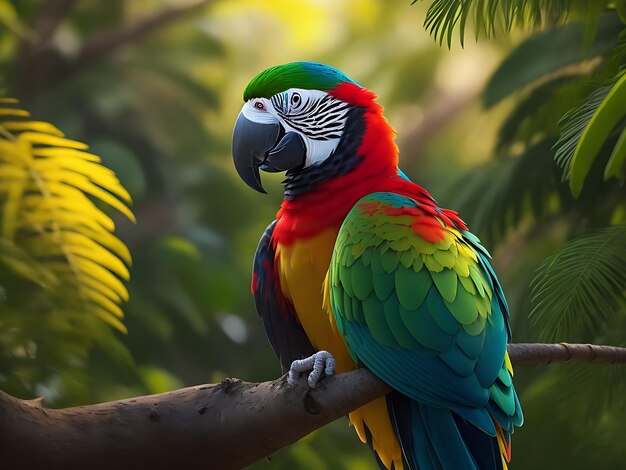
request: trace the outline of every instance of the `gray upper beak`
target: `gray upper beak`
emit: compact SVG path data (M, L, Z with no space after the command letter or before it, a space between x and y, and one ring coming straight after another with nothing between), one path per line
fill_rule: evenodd
M259 123L246 118L242 111L235 123L232 146L233 159L237 171L241 178L251 187L260 192L265 193L260 178L259 169L269 172L287 171L303 166L306 160L306 148L304 140L298 133L291 131L285 133L279 122L269 123Z
M252 121L246 118L243 113L240 113L235 124L233 135L232 148L233 159L236 170L244 182L257 191L264 193L266 192L261 184L259 172L259 167L265 160L268 152L273 148L277 141L281 128L280 123L271 123L265 124Z

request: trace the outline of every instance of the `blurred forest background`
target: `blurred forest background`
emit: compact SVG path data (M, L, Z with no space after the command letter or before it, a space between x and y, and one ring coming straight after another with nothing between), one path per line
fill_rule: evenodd
M165 1L0 0L0 96L18 98L34 119L51 122L72 139L86 143L119 178L132 197L136 225L114 210L108 211L133 258L124 321L111 327L95 315L64 308L48 295L46 283L21 277L6 260L9 243L6 206L0 243L0 389L21 398L45 397L46 405L57 407L93 403L236 377L252 382L275 378L281 373L255 313L249 289L254 248L281 201L280 176L264 176L269 196L257 195L238 179L231 163L230 140L244 87L254 74L272 65L299 60L323 61L340 69L376 93L398 135L402 167L412 179L429 189L441 205L456 209L491 251L511 307L514 341L567 341L626 345L626 311L624 305L626 240L623 178L626 44L624 2L547 2L540 20L527 11L516 26L504 9L500 19L508 33L504 33L484 18L458 22L466 29L463 49L445 14L454 2L435 2L442 8L426 15L430 2L371 0ZM548 367L518 367L515 376L527 422L514 436L512 469L559 468L623 468L626 457L623 423L626 419L626 366L552 365ZM342 419L255 465L254 469L375 469L374 460ZM576 153L577 142L607 96L614 99L602 127L585 159Z

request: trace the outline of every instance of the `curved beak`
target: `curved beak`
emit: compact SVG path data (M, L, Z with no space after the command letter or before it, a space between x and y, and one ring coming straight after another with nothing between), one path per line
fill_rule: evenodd
M232 148L233 159L236 170L244 182L257 191L266 193L261 183L259 169L268 172L286 171L295 168L304 164L306 157L306 148L301 136L294 132L285 132L283 128L278 121L265 123L261 123L250 120L241 112L235 124L233 135Z
M237 171L242 180L252 188L262 193L266 192L261 183L259 172L259 168L266 158L267 153L273 148L277 141L281 128L278 122L265 124L252 121L246 118L242 111L239 115L235 124L232 143L232 151L234 164Z

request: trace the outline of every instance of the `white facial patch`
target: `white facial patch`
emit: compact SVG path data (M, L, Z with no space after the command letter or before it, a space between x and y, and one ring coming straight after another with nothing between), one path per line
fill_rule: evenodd
M248 120L262 124L270 124L280 122L273 110L270 100L263 98L256 98L246 102L242 108L241 112ZM259 109L261 105L264 109Z
M246 118L252 121L265 124L280 122L287 132L296 132L303 138L307 151L305 167L325 161L336 149L344 130L350 108L349 104L333 97L324 91L293 88L272 96L271 99L261 98L255 98L248 101L242 108L242 112Z

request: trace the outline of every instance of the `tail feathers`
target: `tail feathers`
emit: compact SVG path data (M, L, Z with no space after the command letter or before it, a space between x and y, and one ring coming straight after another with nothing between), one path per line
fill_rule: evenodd
M402 470L405 468L402 461L400 444L396 438L391 421L385 397L381 397L350 413L349 418L351 425L353 425L361 441L368 444L373 453L380 468L386 470Z
M381 470L397 470L394 463L392 462L389 468L382 460L374 446L371 432L367 426L368 425L364 425L363 428L365 433L366 439L366 443L372 452L374 456L375 460L377 464Z
M502 427L496 424L497 432L497 438L498 448L503 462L503 466L505 470L507 467L507 463L511 461L511 435L505 431L504 431Z
M397 392L392 392L387 399L389 412L396 435L401 444L405 469L416 470L506 470L506 462L501 455L498 436L492 437L448 409L428 406L415 401ZM500 428L500 434L504 436Z

